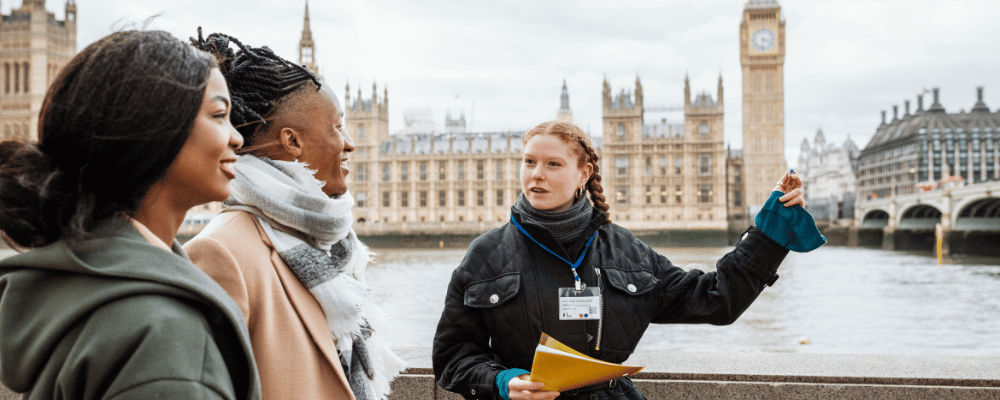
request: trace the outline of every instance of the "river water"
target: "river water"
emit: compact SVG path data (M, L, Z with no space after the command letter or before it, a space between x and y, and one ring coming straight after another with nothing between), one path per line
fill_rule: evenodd
M738 321L729 326L693 325L650 325L636 351L651 350L851 354L986 356L1000 356L1000 258L948 257L940 267L931 255L828 246L806 254L789 253L778 272L781 277L773 287L767 288ZM464 249L398 249L376 248L377 262L368 269L368 282L377 288L376 301L391 318L391 344L402 347L430 347L452 271L464 257ZM715 261L733 248L656 248L676 265L685 269L714 270Z

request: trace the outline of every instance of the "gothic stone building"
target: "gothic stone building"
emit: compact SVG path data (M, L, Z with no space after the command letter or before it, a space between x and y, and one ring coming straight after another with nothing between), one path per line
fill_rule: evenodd
M724 146L722 81L720 76L716 100L707 93L702 93L692 100L689 81L685 79L684 107L685 117L683 125L671 125L662 120L653 124L644 124L644 102L641 81L637 78L633 96L624 91L612 97L611 86L605 80L603 95L602 182L608 197L612 219L622 226L638 231L705 229L723 231L727 230L726 157Z
M345 130L354 140L355 150L351 158L352 173L347 177L357 204L353 212L359 234L412 233L481 233L506 221L514 201L520 194L521 138L524 132L493 132L469 133L465 131L464 118L453 120L449 117L446 132L438 132L432 128L419 129L427 124L413 123L416 129L392 135L388 133L388 93L386 89L379 98L376 85L370 98L364 98L359 89L357 97L345 96Z
M858 162L857 188L861 199L867 199L890 196L893 192L901 194L914 193L916 183L927 182L935 183L947 178L957 176L966 184L1000 180L1000 110L992 113L983 101L982 88L977 89L977 100L969 112L962 110L956 113L948 113L939 101L939 88L933 88L933 103L927 110L923 109L923 94L917 97L917 111L911 115L909 101L905 101L905 112L903 116L898 115L898 106L893 106L893 119L886 123L886 113L882 110L882 121L871 140L861 153Z
M742 69L743 117L743 155L745 166L747 195L746 199L752 214L756 213L770 195L773 184L785 171L784 136L783 64L785 53L785 22L781 16L781 7L776 0L751 0L746 3L740 28L740 57Z
M853 220L856 193L855 184L855 167L861 151L849 137L841 147L833 143L827 143L823 133L819 128L811 146L807 139L803 139L796 171L803 180L803 189L807 204L807 209L816 220Z
M388 93L384 89L380 97L374 85L371 97L345 95L346 120L345 129L354 141L356 149L351 158L352 173L348 178L357 203L353 213L359 234L414 233L480 233L506 222L513 203L520 194L520 174L523 131L466 133L464 119L449 119L443 133L420 121L429 115L407 115L408 130L392 135L388 133ZM594 142L601 154L603 183L613 221L635 231L702 230L722 232L728 228L730 208L742 224L746 221L742 197L742 161L737 155L729 161L723 145L722 83L720 78L717 99L706 93L692 97L686 80L684 125L672 125L665 122L644 125L641 81L636 81L635 98L623 91L612 100L609 83L604 82L604 134ZM564 90L560 113L572 115L568 105L568 95Z
M61 68L76 52L76 9L75 0L68 0L65 5L65 20L58 20L52 12L46 11L45 0L24 0L21 7L13 9L10 15L0 15L0 74L3 80L0 89L0 140L36 140L38 136L37 127L39 114L46 90Z

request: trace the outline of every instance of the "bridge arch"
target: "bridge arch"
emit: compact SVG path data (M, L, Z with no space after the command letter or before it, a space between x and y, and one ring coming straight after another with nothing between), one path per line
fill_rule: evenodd
M918 230L928 229L933 230L937 224L941 222L942 213L937 207L926 204L916 204L906 209L900 214L899 225L899 229Z
M1000 231L1000 198L996 197L987 197L969 202L961 207L956 214L955 228L958 230L981 231Z
M868 229L881 229L889 225L889 213L880 209L875 209L866 213L863 218L861 228Z

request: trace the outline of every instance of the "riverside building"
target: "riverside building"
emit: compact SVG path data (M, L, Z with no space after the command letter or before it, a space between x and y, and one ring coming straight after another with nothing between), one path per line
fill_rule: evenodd
M65 4L65 16L63 20L57 19L54 13L47 11L45 0L24 0L21 7L12 9L10 15L0 15L0 73L2 80L0 91L0 140L37 140L38 117L46 90L64 64L76 54L77 14L75 0L68 0Z
M445 131L439 131L431 119L431 112L424 110L406 114L407 130L390 136L388 132L388 92L384 88L381 98L373 84L371 97L364 97L359 89L357 97L345 96L345 130L354 140L355 150L351 158L352 173L347 177L356 202L353 212L359 234L426 233L481 233L506 221L512 204L520 194L520 169L523 132L467 132L464 115L453 120L448 114Z
M890 197L893 193L903 194L916 192L918 183L928 191L944 184L969 184L1000 180L1000 110L992 113L983 100L983 87L977 87L977 98L970 111L948 112L939 101L939 88L933 88L933 103L926 111L923 106L923 94L917 96L917 110L911 114L909 100L905 101L904 115L900 116L898 105L893 105L893 119L886 122L886 112L882 110L882 121L871 140L861 152L858 161L857 189L862 200Z
M740 55L743 83L742 90L743 152L747 193L746 198L751 214L755 215L770 195L773 182L787 170L784 149L784 104L783 65L785 53L785 22L781 15L781 7L776 0L750 0L745 5L740 30Z
M824 220L834 222L843 220L845 224L853 220L856 194L855 181L855 169L860 151L850 137L840 146L833 143L827 143L822 130L818 128L811 146L807 139L803 139L796 171L803 180L803 190L808 210L815 220L820 221Z
M684 124L668 124L665 119L652 124L644 124L644 102L641 81L637 78L633 93L622 92L613 96L610 84L605 79L603 95L603 126L601 151L603 184L608 200L612 220L621 225L634 231L690 230L695 229L724 231L728 228L727 205L726 152L724 148L723 105L723 87L720 75L716 99L706 92L691 97L689 80L685 77L684 108Z
M447 114L443 131L437 128L428 109L406 112L404 130L390 136L388 126L388 92L373 86L370 98L359 90L356 96L345 95L345 129L356 144L348 179L356 201L354 212L355 227L362 235L423 233L438 234L478 234L507 222L513 202L520 196L520 174L523 131L495 132L467 132L464 114L455 119ZM722 239L731 219L743 225L747 220L744 199L742 159L737 151L728 153L724 147L722 80L720 76L716 98L707 92L691 96L689 81L685 79L685 123L669 124L664 120L645 125L641 80L637 79L634 92L612 96L609 82L604 82L603 136L592 138L601 156L602 183L613 221L638 233L654 234L665 231L693 231L715 232ZM559 113L561 118L571 117L568 92L564 82Z

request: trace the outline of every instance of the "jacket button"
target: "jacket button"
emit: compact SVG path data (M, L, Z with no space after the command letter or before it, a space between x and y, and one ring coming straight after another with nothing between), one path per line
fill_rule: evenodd
M471 392L472 395L476 395L476 393L475 389L472 389Z
M491 295L489 300L491 304L496 304L499 300L499 296L496 294L492 294L494 295ZM474 392L473 394L475 394Z
M628 283L627 288L630 292L635 293L637 289L635 285L633 284L629 284Z

